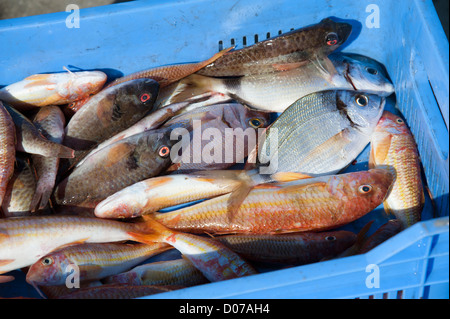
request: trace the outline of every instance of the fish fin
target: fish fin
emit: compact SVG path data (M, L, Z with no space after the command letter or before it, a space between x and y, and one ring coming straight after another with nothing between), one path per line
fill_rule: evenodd
M59 149L58 153L56 157L63 158L74 158L75 154L75 151L72 149L66 146L60 144L55 143L55 144L59 145Z
M306 61L300 61L302 62L287 63L281 64L283 63L277 64L272 64L272 68L273 67L275 71L288 71L302 66L310 62Z
M252 179L251 174L250 176L246 170L215 170L211 171L199 171L192 174L197 177L210 178L214 180L220 179L218 180L228 179L238 183L236 185L231 191L231 194L227 202L227 212L228 218L230 223L233 222L235 216L239 208L255 184Z
M195 74L191 74L180 81L174 92L166 103L172 104L182 102L195 96L207 93L208 92L216 92L226 94L226 92L216 91L216 87L220 87L220 79L213 78Z
M227 213L229 222L231 225L234 221L238 211L244 201L247 197L251 190L253 189L254 185L253 185L247 181L243 180L239 186L232 192L227 202Z
M261 184L253 186L253 189L279 189L282 187L275 183L264 183L266 184Z
M133 231L127 232L135 241L146 244L152 244L156 242L165 242L165 237L176 232L169 229L150 216L154 214L150 214L141 217L143 221L142 225L144 226L144 229L140 228L137 228L137 231Z
M331 82L333 77L334 76L338 73L334 65L331 60L327 57L319 59L320 58L316 57L312 60L313 65L316 66L319 71L322 75L327 81Z
M390 148L392 137L390 134L386 134L382 136L384 137L377 137L377 139L376 143L372 143L369 161L369 165L372 165L372 167L379 165L384 163L388 154Z
M361 229L357 235L356 241L354 245L356 250L356 252L358 252L368 239L368 232L370 229L374 221L375 220L371 220Z
M385 216L389 218L391 216L395 216L392 211L392 210L389 205L387 201L385 200L383 203L384 210Z
M278 172L271 175L271 177L275 180L279 182L288 182L303 179L313 178L314 177L306 174L293 172Z
M212 63L227 53L235 48L237 46L234 46L227 48L220 51L208 59L199 63L201 66L201 68L199 70Z
M4 275L0 275L0 284L3 283L11 282L11 281L15 280L15 277L14 276Z
M425 190L426 190L431 202L432 208L432 214L433 218L438 218L439 216L437 206L433 195L428 185L424 185ZM421 204L424 205L425 201L425 197L423 192L423 195L421 199Z
M359 254L361 249L363 246L367 241L369 237L367 235L374 221L372 220L371 220L361 229L357 235L356 239L354 244L338 255L334 258L339 258L351 256Z

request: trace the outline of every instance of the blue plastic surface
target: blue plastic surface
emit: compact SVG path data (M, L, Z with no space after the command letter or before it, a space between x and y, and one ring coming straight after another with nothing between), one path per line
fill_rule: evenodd
M448 240L449 148L449 73L448 42L431 0L378 0L373 8L373 0L320 0L308 1L282 0L238 1L216 0L192 0L188 1L137 1L81 10L80 28L67 28L65 22L69 12L0 21L0 86L7 85L35 73L61 72L64 65L73 70L102 69L112 78L151 67L180 62L193 62L208 58L222 48L236 44L239 49L245 36L247 45L251 45L257 36L258 40L297 28L316 23L327 17L349 20L354 24L354 33L341 51L366 55L384 64L395 86L395 99L388 103L387 109L402 113L416 138L427 184L436 206L435 212L428 197L423 214L423 221L395 236L366 254L281 270L269 270L254 276L198 286L151 296L147 298L449 298L449 244ZM358 231L367 221L375 219L374 229L387 221L381 207L348 226L350 230ZM22 279L22 286L12 285L0 286L0 296L33 295L32 288L24 284ZM366 268L373 264L378 266L380 277L380 288L368 288L365 283L370 273ZM367 148L349 170L367 169L368 148ZM379 25L369 29L371 21L379 12Z

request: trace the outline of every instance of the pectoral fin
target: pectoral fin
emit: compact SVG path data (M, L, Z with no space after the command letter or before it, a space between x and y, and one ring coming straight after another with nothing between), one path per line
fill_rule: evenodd
M312 176L305 174L293 172L276 172L278 173L274 173L271 177L275 180L279 182L288 182L303 179L313 178Z

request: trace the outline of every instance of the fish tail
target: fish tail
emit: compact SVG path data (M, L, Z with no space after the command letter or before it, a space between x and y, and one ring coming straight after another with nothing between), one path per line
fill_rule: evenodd
M58 152L57 157L62 158L74 158L75 156L75 151L72 149L66 146L60 144L56 144L59 145L59 149Z
M213 78L200 75L196 74L193 74L180 81L175 91L167 103L172 104L181 102L198 95L204 94L208 92L217 92L221 93L226 94L226 93L222 87L222 83L220 79Z
M148 215L142 217L143 222L138 224L138 227L136 231L128 232L131 237L138 242L146 244L152 244L156 242L165 242L165 237L175 232L163 225Z

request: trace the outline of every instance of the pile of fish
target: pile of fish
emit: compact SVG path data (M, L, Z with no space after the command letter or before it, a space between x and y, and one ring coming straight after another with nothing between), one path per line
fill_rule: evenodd
M0 275L0 282L14 281L14 270L26 271L26 281L47 298L132 298L201 284L257 274L259 265L266 263L282 267L306 264L366 252L385 240L420 220L424 202L419 157L414 139L403 119L385 110L386 98L395 92L380 63L368 57L338 52L353 30L350 24L324 19L317 24L291 31L241 49L227 48L205 61L157 67L112 80L101 71L66 72L34 75L0 89ZM382 204L394 217L369 237L370 222L357 234L340 228L368 214ZM370 143L369 170L343 172ZM169 251L179 252L179 258L154 262L145 262L152 257Z

